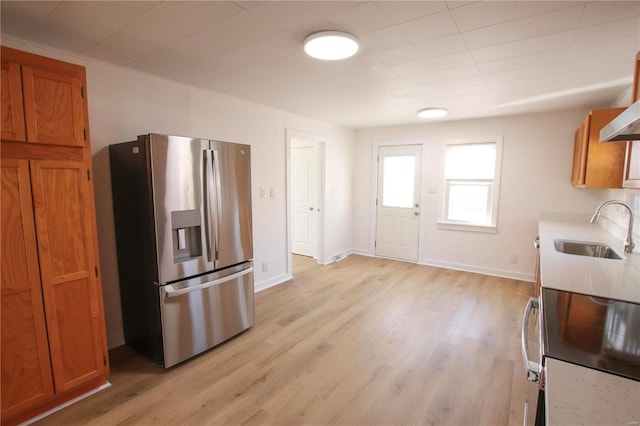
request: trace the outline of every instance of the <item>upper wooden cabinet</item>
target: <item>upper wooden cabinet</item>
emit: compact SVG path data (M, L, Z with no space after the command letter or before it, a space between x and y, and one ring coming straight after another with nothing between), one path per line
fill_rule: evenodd
M599 134L601 129L624 110L624 108L611 108L611 109L592 110L578 128L575 135L573 166L571 182L575 186L583 188L622 188L623 167L625 156L625 145L618 143L599 143Z
M83 146L86 141L86 122L83 101L84 93L83 80L74 72L69 72L66 66L55 66L56 61L40 57L43 60L33 60L35 55L31 56L29 61L21 61L25 57L22 53L2 46L2 94L1 98L2 104L2 139L35 143L66 146Z
M624 175L623 187L640 189L640 140L628 141L626 144L626 153L624 167ZM632 93L632 104L640 99L640 51L635 56L634 79Z
M12 140L26 141L21 83L20 70L20 66L16 64L2 61L0 78L1 86L1 111L2 115L1 124L1 139Z

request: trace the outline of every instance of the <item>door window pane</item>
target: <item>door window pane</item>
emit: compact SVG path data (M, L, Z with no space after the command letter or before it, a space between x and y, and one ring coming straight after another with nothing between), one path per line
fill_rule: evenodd
M388 207L400 207L411 208L414 204L414 182L415 160L415 156L386 156L384 160L383 168L384 172L383 185L383 206Z

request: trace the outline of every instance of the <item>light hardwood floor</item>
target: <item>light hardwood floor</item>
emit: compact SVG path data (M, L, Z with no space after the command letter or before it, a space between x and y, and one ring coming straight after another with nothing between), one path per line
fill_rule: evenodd
M533 287L530 283L424 266L390 260L353 255L340 262L318 267L312 259L295 256L293 280L256 294L256 326L236 338L180 366L164 371L124 347L111 351L111 387L40 421L44 425L97 424L106 425L170 424L325 425L416 425L420 424L485 425L521 424L526 387L519 346L520 317Z

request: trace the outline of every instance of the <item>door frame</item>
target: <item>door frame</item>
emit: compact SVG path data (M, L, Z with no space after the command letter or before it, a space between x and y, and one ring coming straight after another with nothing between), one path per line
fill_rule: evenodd
M318 199L319 207L317 246L317 263L321 265L327 263L324 258L325 214L325 181L326 177L325 166L325 154L327 139L326 137L293 129L285 128L286 142L286 207L287 221L286 225L287 229L287 272L288 276L293 276L293 267L292 263L293 255L292 249L293 245L292 224L292 210L293 202L292 198L293 190L293 181L291 159L292 139L304 139L316 142L318 146Z
M425 141L416 139L408 139L404 140L386 140L374 142L372 146L371 159L370 223L369 236L369 252L372 257L376 257L376 250L375 246L377 230L377 207L376 203L378 191L378 156L379 148L385 146L420 145L422 150L421 171L420 213L418 244L418 257L416 263L420 263L423 256L423 243L424 231L426 228L426 219L425 172L426 168ZM403 261L401 259L396 260Z

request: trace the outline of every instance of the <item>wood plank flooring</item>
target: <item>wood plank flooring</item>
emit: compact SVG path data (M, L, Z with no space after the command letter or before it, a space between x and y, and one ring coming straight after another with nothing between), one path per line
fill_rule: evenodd
M523 405L527 388L520 355L519 336L521 316L533 286L529 283L389 260L352 255L340 262L320 267L312 259L294 256L294 280L256 294L256 326L236 338L184 364L165 371L124 347L111 351L111 387L38 422L43 425L235 424L241 425L522 425Z

